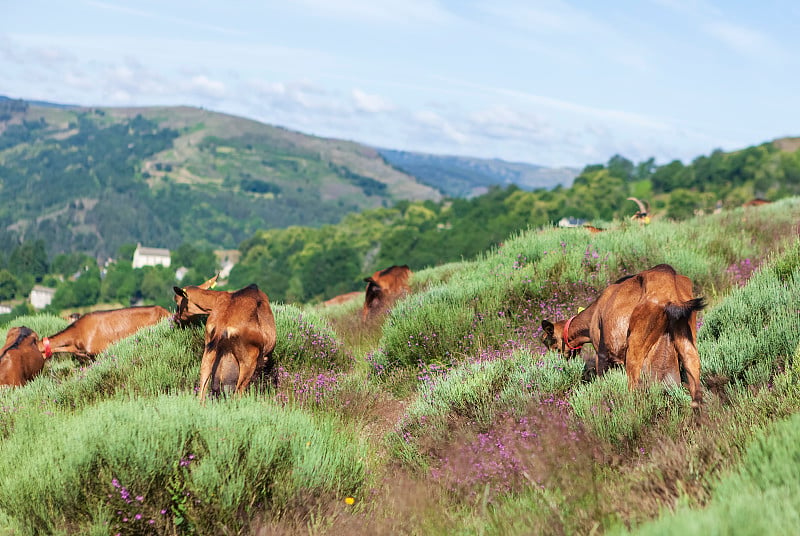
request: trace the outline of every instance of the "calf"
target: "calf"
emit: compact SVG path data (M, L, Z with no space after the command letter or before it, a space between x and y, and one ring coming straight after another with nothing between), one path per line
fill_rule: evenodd
M183 288L174 287L175 296L179 297L176 318L191 318L197 315L208 315L205 330L205 347L201 363L199 399L204 400L209 389L214 393L230 387L240 394L247 388L257 370L263 369L267 364L276 344L276 329L274 317L266 294L254 284L234 292L208 290L193 286Z
M591 342L597 351L595 366L598 375L603 374L611 364L624 364L630 388L637 387L642 370L646 370L660 380L671 380L680 385L682 367L686 375L693 407L699 407L702 399L700 384L700 360L696 345L696 313L705 307L704 298L693 298L691 279L678 274L670 265L661 264L632 276L625 277L608 286L594 303L571 318L553 323L547 320L542 320L543 336L542 340L545 346L568 355L577 355L584 343Z
M105 311L97 311L85 314L61 331L49 337L44 337L37 345L47 359L54 353L64 352L71 353L80 358L93 358L102 352L113 343L133 334L142 328L156 324L164 318L168 318L172 315L163 306L139 306Z
M7 333L5 345L0 350L0 386L22 386L42 371L44 364L44 358L37 344L38 335L27 327L11 327Z
M383 313L391 307L396 300L410 292L409 279L413 273L407 265L399 266L395 265L386 269L376 272L370 277L365 278L366 285L365 300L362 312L362 319L366 321L375 318L379 313Z

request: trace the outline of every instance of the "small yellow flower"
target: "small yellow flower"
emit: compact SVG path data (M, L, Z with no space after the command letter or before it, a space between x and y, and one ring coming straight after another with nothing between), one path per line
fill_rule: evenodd
M348 505L352 505L355 503L355 499L352 497L346 497L344 500L344 502Z

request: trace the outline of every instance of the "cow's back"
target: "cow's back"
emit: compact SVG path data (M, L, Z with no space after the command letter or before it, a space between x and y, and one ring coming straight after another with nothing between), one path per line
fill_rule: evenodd
M636 275L619 281L608 286L597 300L597 304L590 327L590 336L593 346L597 349L607 351L611 356L613 361L618 362L624 359L627 346L627 339L631 314L641 298L642 292L641 280Z
M365 293L365 300L362 315L365 320L371 315L389 308L397 299L410 292L409 282L412 272L407 265L394 265L386 269L377 271L370 277L365 279L368 284Z
M157 323L171 315L166 309L160 306L140 306L107 311L97 311L84 315L67 328L76 330L83 341L86 353L90 355L96 355L100 353L113 343L132 335L140 329Z

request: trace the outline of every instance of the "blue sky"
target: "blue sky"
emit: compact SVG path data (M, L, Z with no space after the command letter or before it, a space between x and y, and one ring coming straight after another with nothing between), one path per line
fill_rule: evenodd
M601 163L617 153L637 162L652 156L661 164L677 159L687 162L718 147L729 151L784 136L800 135L800 3L790 0L751 2L735 0L546 1L530 0L326 0L242 1L0 0L0 96L99 106L191 105L238 115L316 135L346 139L394 149L494 158L552 166Z

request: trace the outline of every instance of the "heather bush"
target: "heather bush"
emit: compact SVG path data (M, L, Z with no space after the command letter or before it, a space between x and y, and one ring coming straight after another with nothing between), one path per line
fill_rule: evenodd
M161 393L184 391L192 391L199 375L199 356L203 347L202 328L176 329L168 318L158 324L142 329L135 334L112 345L93 361L81 365L68 357L54 357L48 360L44 371L22 389L0 389L0 409L4 417L0 422L0 432L7 433L12 427L20 412L27 416L31 408L70 409L80 409L98 401L121 395L155 396Z
M610 370L597 380L587 384L578 386L572 393L569 400L577 418L585 427L601 440L627 447L634 446L647 428L652 426L658 421L663 430L675 429L680 422L692 415L690 395L681 387L658 382L642 381L638 390L628 390L627 376L623 368L619 367Z
M780 422L759 433L747 450L746 456L740 468L731 475L721 480L714 491L714 497L710 504L699 510L683 507L657 521L636 527L633 533L641 535L670 534L694 535L723 534L759 535L766 534L793 534L800 525L800 430L800 416L794 415L787 420ZM625 530L619 529L609 533L630 533Z
M318 312L310 308L302 309L293 305L274 304L272 308L275 316L277 337L276 345L273 355L275 365L289 371L295 371L302 368L311 368L317 370L326 370L341 369L350 365L352 361L345 351L342 344L326 319Z
M101 531L130 534L198 533L206 534L244 531L257 516L276 516L288 506L299 502L328 501L361 494L365 481L366 444L352 431L336 420L285 409L252 397L214 402L201 407L193 396L159 396L144 399L104 401L70 415L62 412L31 419L0 444L0 509L17 523L21 534L34 533L54 534L68 528L70 532ZM31 448L42 437L48 437L46 448Z
M519 350L507 356L498 353L452 367L429 365L421 368L418 377L417 397L409 407L391 439L399 454L407 460L414 457L420 439L428 440L446 437L454 421L464 423L477 430L486 431L499 414L507 412L518 414L533 400L552 400L553 395L561 395L580 381L584 363L578 360L565 360L554 352L535 358L529 351Z
M481 341L475 340L478 326L484 327L484 323L497 324L496 319L483 317L477 309L478 297L482 289L480 283L457 285L439 285L423 293L410 296L396 304L384 322L380 346L384 355L387 359L383 366L411 367L421 363L450 363L463 359L472 349L480 347Z
M698 348L702 357L703 374L717 376L738 384L757 385L768 383L793 353L800 337L800 241L795 241L785 253L777 256L752 275L746 286L734 289L724 301L704 315L704 323L698 335Z

